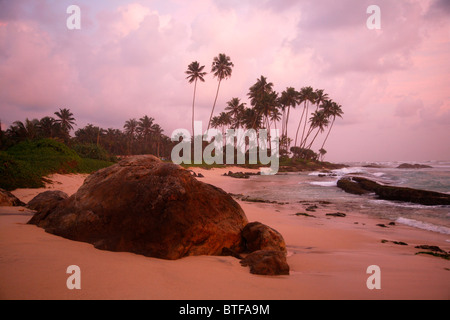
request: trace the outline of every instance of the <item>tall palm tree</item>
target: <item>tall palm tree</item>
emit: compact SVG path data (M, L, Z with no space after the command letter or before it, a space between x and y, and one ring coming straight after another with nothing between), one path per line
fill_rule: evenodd
M295 142L295 146L297 146L297 143L298 133L302 123L303 117L304 116L306 117L305 118L303 130L302 137L300 141L300 145L302 145L304 141L304 135L307 123L308 113L309 103L313 103L314 105L315 99L315 93L312 87L308 86L309 87L304 87L300 90L299 97L299 103L304 103L304 108L302 112L302 116L301 116L297 130Z
M324 106L324 112L328 118L332 117L333 119L330 127L325 139L324 140L321 149L323 149L326 142L334 124L336 117L338 117L342 118L343 113L344 114L342 110L342 106L337 103L333 101L329 101L331 102L325 105Z
M268 114L269 102L275 102L270 100L275 96L269 96L273 91L273 82L267 82L267 77L261 76L254 85L249 88L249 93L247 94L250 99L250 103L255 111L256 115L253 119L254 119L255 123L253 123L250 127L255 130L261 126L256 126L256 121L259 121L260 116ZM266 117L261 124L266 124Z
M288 127L290 112L290 107L295 108L298 103L299 96L299 92L294 89L296 88L291 87L287 87L286 90L281 93L280 100L280 104L283 111L284 113L287 107L287 110L284 123L284 124L282 128L282 132L281 136L287 137L288 133ZM285 138L283 140L285 143L289 141L289 139ZM287 150L289 145L285 145L285 150Z
M59 118L55 120L55 122L60 124L61 128L64 132L68 134L73 128L73 125L75 125L75 119L69 109L63 108L65 109L60 108L58 112L53 113Z
M316 111L318 110L319 106L327 100L329 99L328 94L324 93L324 90L322 89L316 89L315 92L316 97L315 101L316 107Z
M208 131L210 126L218 96L220 85L222 80L231 77L232 72L232 68L235 65L231 61L230 57L225 54L221 53L216 57L214 57L211 71L213 74L213 76L218 78L218 85L216 94L214 102L209 120L208 125Z
M189 63L188 69L185 73L188 75L186 79L188 79L189 83L195 82L194 83L194 89L192 107L192 135L194 135L194 112L195 98L196 92L197 80L199 80L203 83L205 81L203 77L208 73L202 71L206 67L204 66L200 66L199 62L195 61L190 64Z

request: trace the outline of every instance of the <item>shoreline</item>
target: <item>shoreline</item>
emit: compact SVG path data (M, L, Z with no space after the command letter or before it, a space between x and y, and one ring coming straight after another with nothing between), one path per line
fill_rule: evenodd
M291 270L289 276L261 276L250 274L247 267L242 267L237 258L221 256L193 256L173 261L145 257L130 253L101 251L89 244L69 240L46 233L43 229L26 224L34 212L22 207L0 207L0 299L102 299L223 300L259 299L276 300L332 299L450 299L450 261L442 258L416 253L423 250L414 247L418 245L435 245L448 252L450 248L449 236L398 224L385 228L377 225L390 223L385 219L379 219L356 212L345 212L345 217L326 215L333 212L332 204L319 204L312 217L295 214L304 210L304 203L286 204L248 202L234 198L244 210L249 222L256 221L269 225L284 236L288 252L287 260ZM204 169L195 167L191 170L204 175L199 180L217 186L230 193L241 193L245 187L241 179L223 176L228 171L242 171L255 172L260 170L235 167ZM87 175L53 175L51 189L61 190L71 195L79 188ZM66 268L73 264L81 266L81 290L68 290L65 284L67 279ZM369 290L365 284L368 278L367 267L377 264L381 270L381 290ZM17 189L12 193L25 202L46 189ZM395 244L403 242L408 245Z

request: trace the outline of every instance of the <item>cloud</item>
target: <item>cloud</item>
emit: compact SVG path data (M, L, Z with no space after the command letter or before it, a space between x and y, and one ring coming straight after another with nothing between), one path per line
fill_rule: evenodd
M430 136L442 134L439 130L449 119L448 75L450 47L448 39L448 19L442 19L443 12L448 12L445 1L400 1L378 0L382 16L382 30L370 30L366 27L368 0L317 1L307 0L224 1L220 0L166 1L78 1L82 14L82 30L70 31L66 28L66 9L71 1L50 1L16 0L0 2L0 114L3 124L25 119L50 115L60 107L67 107L74 113L79 128L89 123L106 127L121 128L126 119L148 115L155 118L168 135L175 128L189 128L193 86L186 81L184 72L190 62L199 61L210 72L213 57L222 52L228 54L235 65L232 77L222 83L216 108L217 112L223 111L228 100L236 96L247 102L247 90L262 74L274 83L274 90L281 91L290 86L300 88L308 85L322 89L343 106L345 119L336 122L328 148L330 157L351 153L348 141L364 148L364 139L377 137L377 128L384 127L401 136L415 135L410 126L403 126L404 121L425 124ZM209 73L206 82L198 85L196 100L196 120L208 120L218 83ZM298 108L291 116L293 130L301 112Z

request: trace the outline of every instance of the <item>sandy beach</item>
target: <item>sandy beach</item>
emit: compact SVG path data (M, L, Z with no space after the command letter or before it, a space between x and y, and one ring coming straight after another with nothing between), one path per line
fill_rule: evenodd
M68 240L48 233L33 225L26 224L34 212L23 207L0 207L0 299L160 299L164 300L207 299L229 300L252 299L285 300L316 299L450 299L450 261L438 257L416 253L423 250L413 248L418 245L435 245L446 251L450 250L450 236L396 224L384 229L376 225L390 222L373 218L354 212L346 212L346 217L327 216L326 213L333 212L332 205L319 205L314 218L294 214L303 211L303 204L299 203L286 205L248 202L238 200L249 220L262 222L279 231L284 237L288 252L287 260L290 267L290 276L262 276L249 273L248 267L242 267L237 258L220 256L193 256L173 261L146 257L130 253L102 251L94 248L91 244ZM81 186L87 175L54 175L49 178L54 182L45 189L19 189L11 192L23 202L27 202L40 192L51 189L63 191L71 195ZM227 171L244 171L238 168L214 169L209 170L194 168L195 172L204 174L202 181L215 185L231 193L245 193L243 180L222 176ZM67 275L66 270L69 265L78 265L81 270L81 290L69 290L66 286ZM368 277L367 268L372 265L380 266L381 273L381 289L369 290L366 284ZM404 242L409 245L396 245L393 241Z

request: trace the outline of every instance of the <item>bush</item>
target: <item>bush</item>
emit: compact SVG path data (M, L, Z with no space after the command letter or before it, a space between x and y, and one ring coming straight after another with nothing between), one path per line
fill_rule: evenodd
M115 161L114 157L110 156L106 150L103 147L96 144L77 144L72 147L73 149L80 157L85 158L101 160L106 161Z
M20 187L36 188L44 186L44 182L39 174L33 171L31 166L28 162L15 159L11 156L5 152L0 152L0 188L10 191Z
M54 173L91 173L105 167L109 166L113 163L102 160L81 158L76 152L62 143L52 139L42 139L33 141L24 141L10 148L5 152L0 152L0 188L8 190L13 190L17 188L36 188L44 186L45 176Z

